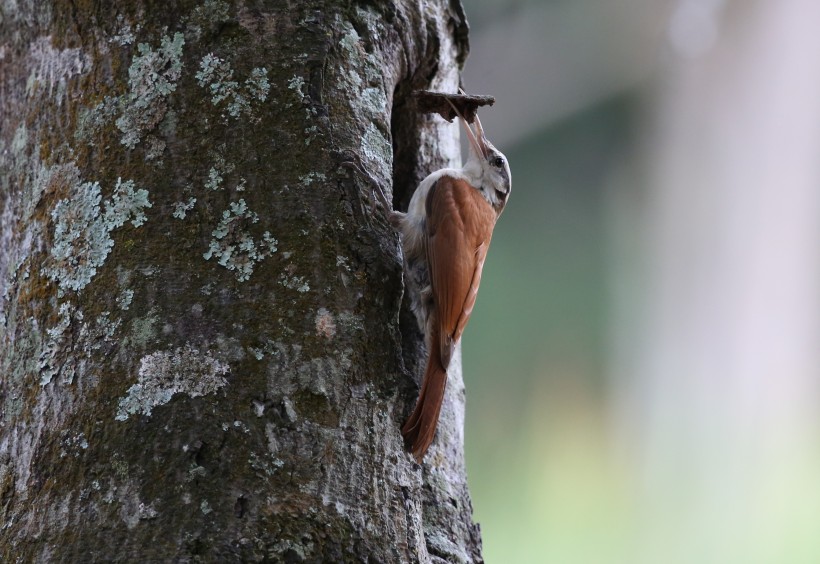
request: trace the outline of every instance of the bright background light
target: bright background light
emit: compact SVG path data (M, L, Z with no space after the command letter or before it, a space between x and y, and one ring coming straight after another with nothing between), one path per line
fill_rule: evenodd
M469 477L488 563L623 564L815 564L820 561L820 238L820 6L815 0L629 0L517 1L465 0L473 47L463 77L468 92L497 96L497 104L481 113L489 137L511 160L514 193L495 233L476 309L462 345L468 404L466 433Z

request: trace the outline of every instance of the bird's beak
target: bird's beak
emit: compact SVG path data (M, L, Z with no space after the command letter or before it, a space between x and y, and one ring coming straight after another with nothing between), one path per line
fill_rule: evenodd
M482 141L484 140L480 137L476 136L469 124L463 117L459 116L459 118L467 134L470 146L476 156L480 159L486 158L486 146Z
M487 149L482 128L477 115L476 116L477 131L479 132L480 136L478 138L466 120L453 103L448 98L448 101L458 117L466 132L471 149L475 152L475 155L481 159L486 159L487 153Z
M489 150L487 146L487 142L481 122L477 114L476 114L475 118L476 134L476 142L480 149L480 153L484 156L485 160L489 155Z

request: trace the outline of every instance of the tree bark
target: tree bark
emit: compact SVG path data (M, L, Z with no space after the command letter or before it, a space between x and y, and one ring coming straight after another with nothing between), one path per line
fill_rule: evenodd
M402 210L422 176L459 158L455 130L440 119L416 113L411 94L416 88L455 91L467 49L467 25L459 1L360 3L331 0L311 2L78 2L22 0L0 4L0 481L0 561L61 561L481 562L480 530L472 522L463 459L463 388L458 361L454 362L439 435L423 466L404 452L399 429L415 400L424 351L421 337L404 302L399 239L389 226L380 192Z

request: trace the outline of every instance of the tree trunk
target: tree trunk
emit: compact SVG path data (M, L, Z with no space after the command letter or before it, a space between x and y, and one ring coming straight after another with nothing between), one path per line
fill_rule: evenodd
M2 562L62 561L481 562L479 530L472 522L463 459L463 384L455 361L438 438L422 466L414 463L403 447L399 429L414 403L423 356L421 336L404 305L399 237L389 227L380 191L401 210L422 176L458 158L455 130L441 120L415 113L411 93L418 87L454 91L467 49L467 26L459 1L354 3L332 0L308 3L248 2L77 2L20 0L0 6L0 554Z

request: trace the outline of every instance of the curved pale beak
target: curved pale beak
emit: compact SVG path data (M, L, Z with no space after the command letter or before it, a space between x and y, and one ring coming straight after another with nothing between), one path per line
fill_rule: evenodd
M476 141L479 146L481 150L481 153L486 159L489 155L489 150L487 146L487 142L486 138L480 119L476 113L475 119L476 133Z
M453 103L448 98L448 102L454 110L465 130L468 138L471 149L475 152L476 156L480 158L486 159L488 155L488 151L484 134L480 121L476 114L475 120L477 135L473 131L469 124Z

